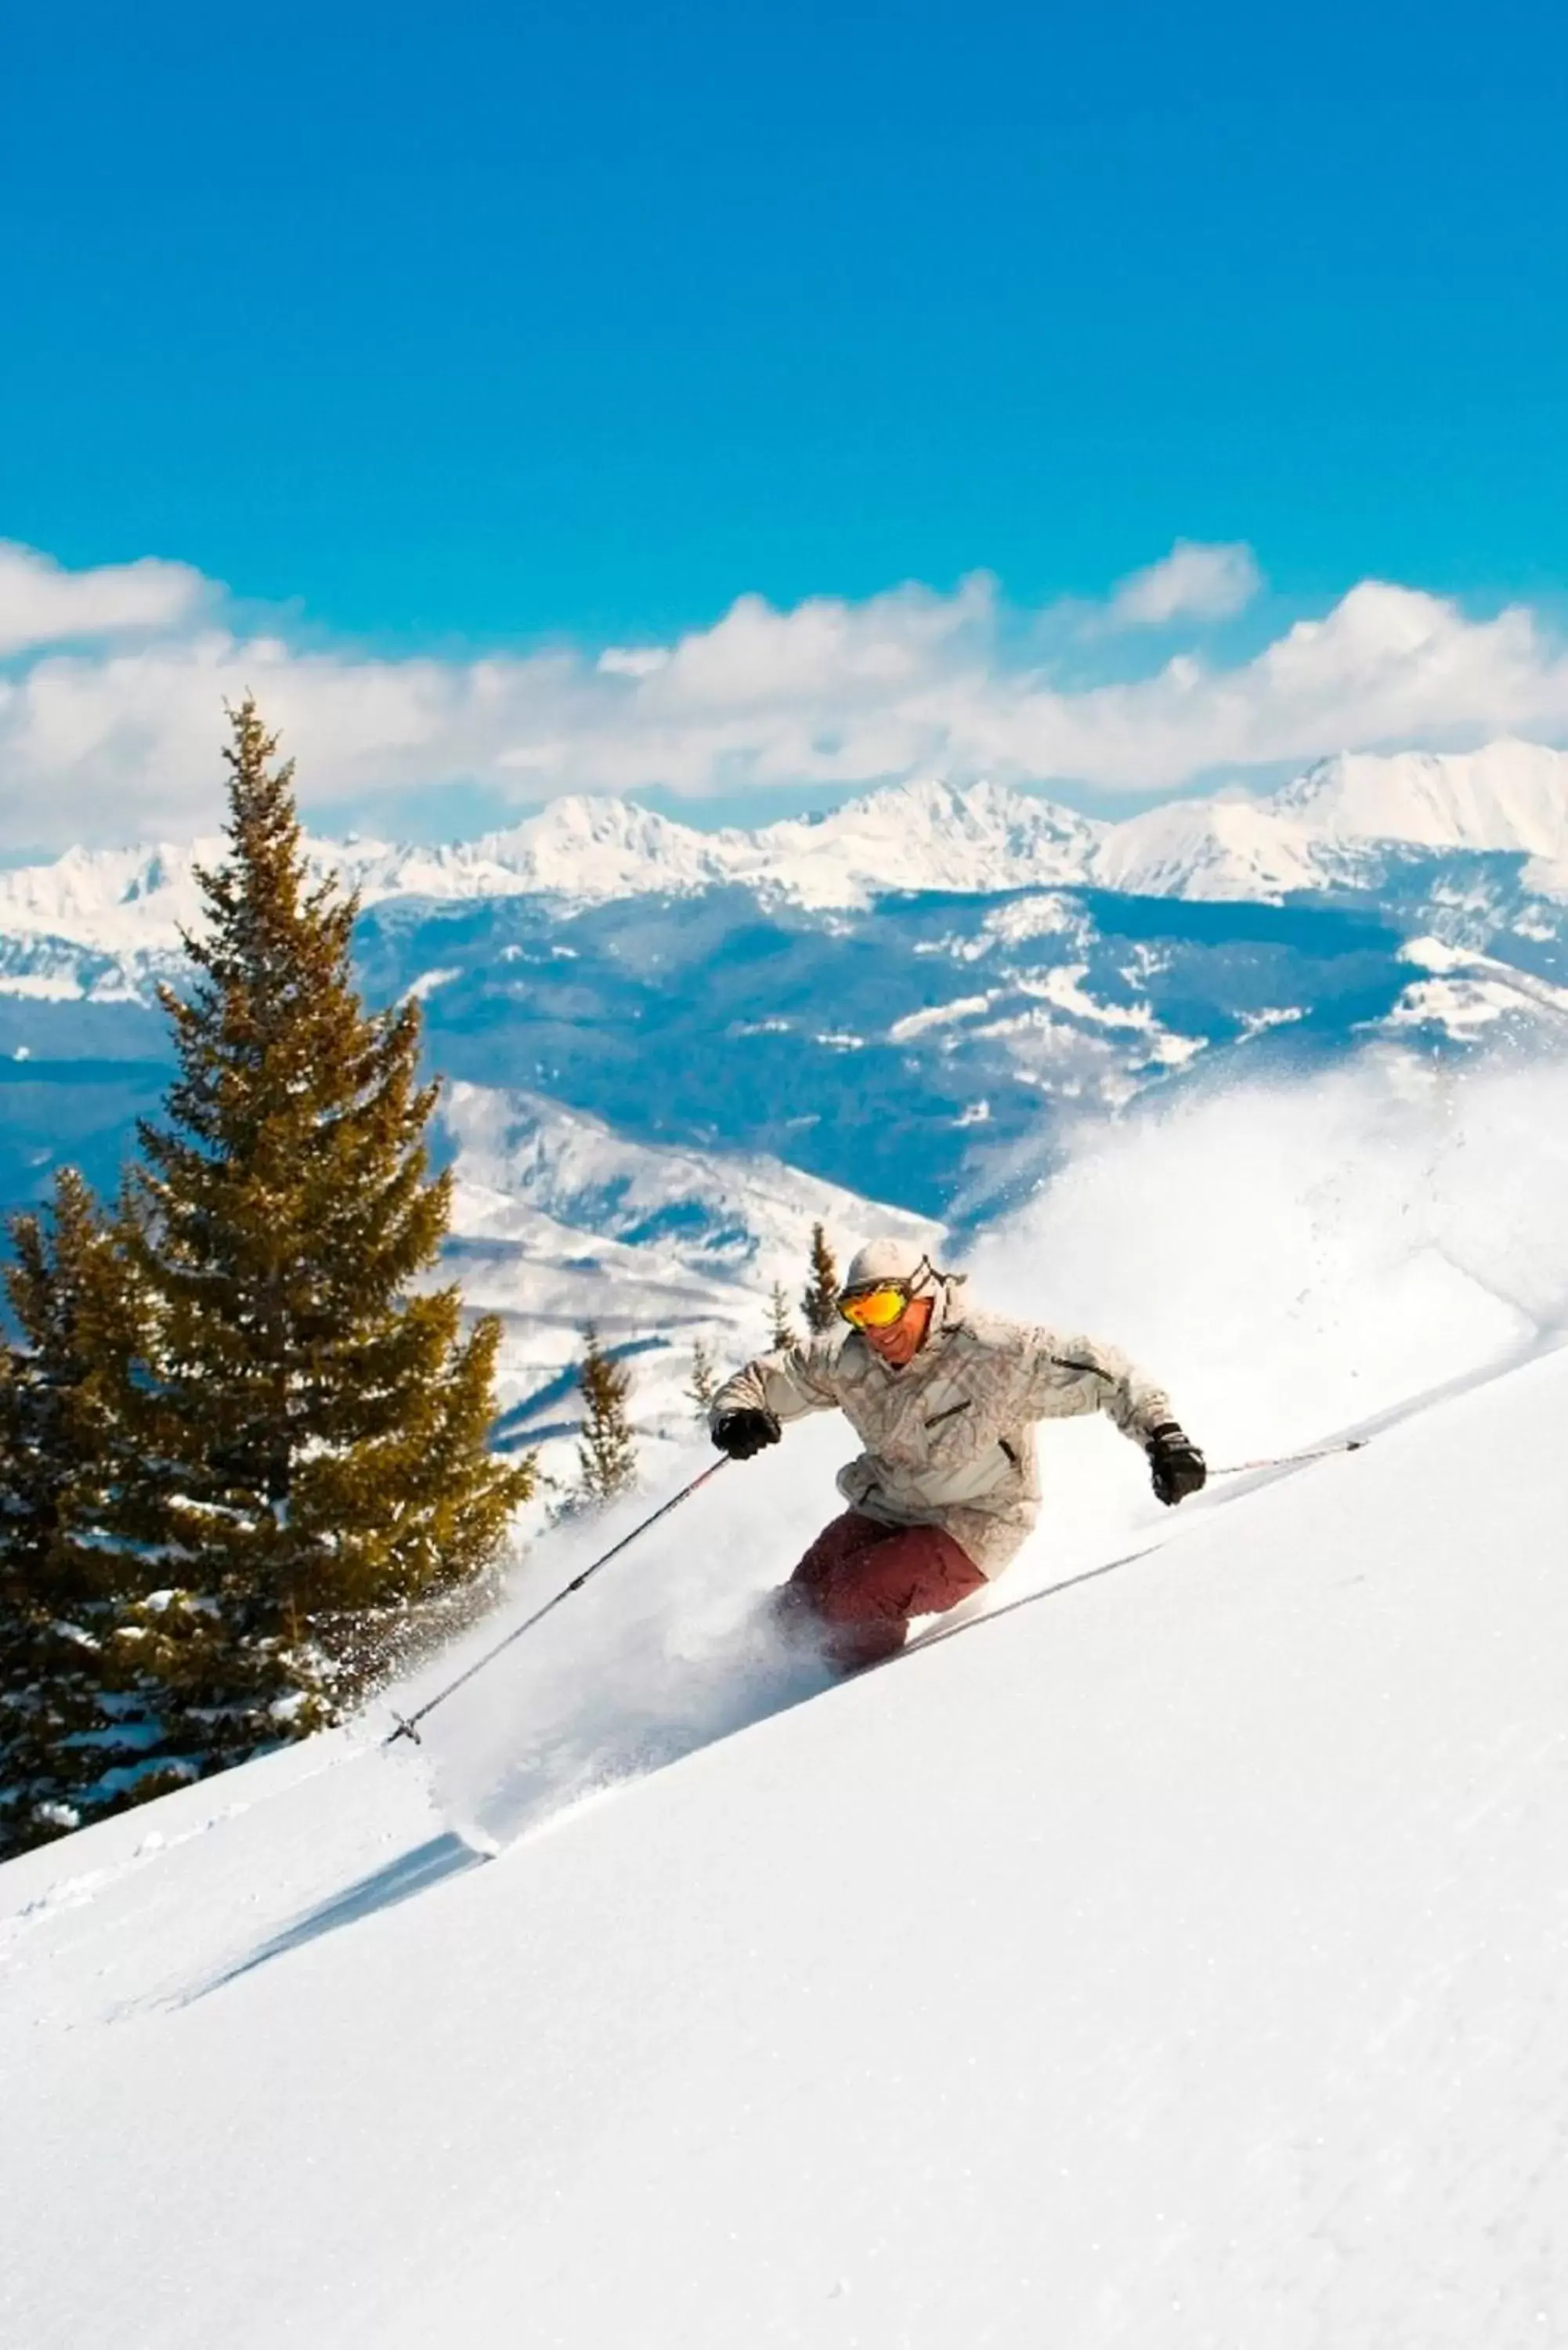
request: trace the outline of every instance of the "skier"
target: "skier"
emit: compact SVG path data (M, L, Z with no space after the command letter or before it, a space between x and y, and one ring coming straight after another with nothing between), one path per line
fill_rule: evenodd
M867 1449L838 1473L837 1487L850 1506L820 1533L776 1597L785 1624L815 1634L829 1660L846 1672L880 1661L903 1647L911 1617L949 1611L1002 1569L1035 1523L1040 1499L1032 1423L1103 1409L1147 1454L1157 1497L1172 1505L1205 1484L1205 1458L1176 1421L1168 1398L1116 1352L1089 1340L966 1309L957 1295L965 1277L941 1273L913 1245L881 1237L857 1253L836 1304L846 1328L755 1358L719 1388L709 1415L714 1444L740 1461L779 1440L783 1424L814 1411L841 1408Z

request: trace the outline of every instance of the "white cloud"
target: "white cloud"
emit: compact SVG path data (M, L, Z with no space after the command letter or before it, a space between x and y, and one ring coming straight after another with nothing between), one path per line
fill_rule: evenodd
M1179 618L1216 619L1231 616L1248 605L1263 583L1251 549L1244 544L1205 544L1178 540L1169 556L1120 581L1112 598L1108 616L1114 626L1162 626Z
M361 821L373 821L374 800L460 783L521 807L565 791L621 791L659 784L692 797L773 784L864 785L921 774L1147 790L1176 787L1207 772L1302 764L1335 748L1474 743L1505 732L1568 736L1568 651L1525 607L1473 620L1454 602L1397 585L1364 581L1319 619L1301 620L1250 660L1216 667L1184 650L1132 681L1082 686L1010 651L992 582L977 577L949 596L909 586L857 603L820 597L786 610L744 596L713 626L616 660L568 650L469 661L362 659L180 619L202 608L201 583L182 586L163 632L133 643L41 650L0 683L0 847L182 835L211 828L221 800L223 704L252 688L296 756L306 808L353 803Z
M147 557L130 564L69 572L49 558L16 544L0 541L0 657L53 643L162 630L185 623L210 591L199 573L183 565Z
M600 654L596 665L600 673L622 675L634 678L647 675L666 665L670 656L668 649L656 647L630 648L609 647Z
M1299 621L1250 662L1212 670L1188 655L1177 656L1147 681L1073 693L1022 698L1007 746L1022 767L1044 760L1054 772L1146 788L1177 785L1215 765L1247 767L1312 758L1330 750L1390 744L1418 746L1533 731L1556 739L1568 728L1568 650L1546 637L1527 608L1512 607L1489 621L1471 621L1455 602L1395 585L1369 580L1353 588L1323 619Z

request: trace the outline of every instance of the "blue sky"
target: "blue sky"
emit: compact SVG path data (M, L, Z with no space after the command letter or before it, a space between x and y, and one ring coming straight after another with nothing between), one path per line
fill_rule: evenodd
M0 385L0 540L82 579L72 628L110 608L119 667L65 664L57 578L26 557L11 634L0 580L0 660L30 663L27 708L0 683L0 738L32 808L0 824L0 847L182 816L157 776L192 766L223 687L268 666L261 639L286 638L294 666L270 687L333 806L386 795L418 828L556 788L824 795L918 766L1146 793L1294 763L1344 742L1474 740L1506 727L1561 734L1568 389L1568 19L1556 5L1166 5L603 8L280 5L240 16L175 2L143 12L88 5L12 21L0 99L6 336ZM774 700L826 631L854 678L939 641L938 683L986 670L985 721L854 730L820 677L763 743L727 723L758 647L738 598L805 619L763 656ZM1179 676L1134 711L1096 704L1020 731L996 698L1147 677L1174 659L1249 671L1257 721L1188 728ZM1187 636L1101 625L1115 588L1184 542L1256 554L1248 593L1189 602ZM668 732L675 685L593 672L596 653L702 634L703 753ZM527 671L527 722L480 727L486 652L537 663L556 647L584 673ZM178 682L166 642L132 678L125 598L180 636L190 739L160 719ZM1287 635L1379 580L1415 600L1351 603L1308 694ZM1369 663L1388 679L1420 640L1424 691L1363 692ZM924 583L948 624L878 601L905 580ZM117 568L151 558L187 567L133 588ZM418 714L348 723L396 690ZM233 660L207 662L191 632L222 627ZM1527 615L1504 639L1478 636L1510 605ZM440 664L441 723L431 719L423 659ZM983 629L963 581L992 580Z
M297 600L319 624L387 643L665 630L712 618L744 588L783 602L992 569L1022 603L1095 590L1184 537L1251 541L1282 592L1310 598L1370 573L1484 597L1556 585L1568 513L1562 438L1568 415L1568 21L1557 5L1214 5L599 8L365 5L31 9L8 29L3 149L8 363L0 373L0 532L77 566L152 554L182 558L248 598Z

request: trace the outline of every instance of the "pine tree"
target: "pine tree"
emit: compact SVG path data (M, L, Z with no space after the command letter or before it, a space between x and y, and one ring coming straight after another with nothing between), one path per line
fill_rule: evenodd
M600 1507L634 1485L636 1475L635 1439L626 1407L632 1381L629 1370L603 1351L596 1327L590 1324L584 1329L585 1351L576 1379L587 1406L578 1447L579 1482L576 1498L579 1506Z
M438 1087L419 1082L419 1005L367 1014L352 985L349 947L358 903L330 881L310 886L291 784L251 699L231 714L226 861L199 874L207 919L185 945L196 976L188 993L161 990L180 1068L161 1123L143 1122L131 1195L134 1261L157 1310L156 1364L133 1407L166 1537L188 1560L168 1618L161 1663L188 1716L206 1726L208 1766L238 1759L262 1742L316 1728L358 1690L409 1610L473 1576L497 1555L512 1508L532 1490L533 1464L502 1465L485 1451L499 1325L484 1317L464 1337L458 1290L412 1286L435 1261L449 1220L450 1178L429 1179L424 1135Z
M772 1351L781 1351L797 1344L796 1334L790 1321L788 1301L782 1283L775 1281L772 1289L770 1300L771 1332L770 1346Z
M693 1416L700 1421L705 1421L720 1384L712 1350L699 1337L693 1344L690 1384L685 1391L693 1406Z
M836 1303L839 1285L836 1264L823 1224L819 1221L813 1225L810 1256L810 1280L800 1302L809 1332L818 1335L832 1331L838 1321Z
M144 1310L119 1242L76 1170L58 1171L50 1210L8 1220L13 1256L5 1283L21 1344L0 1347L0 1857L177 1784L188 1773L168 1738L142 1607L166 1565L157 1550L131 1542L137 1465L119 1399L144 1337Z

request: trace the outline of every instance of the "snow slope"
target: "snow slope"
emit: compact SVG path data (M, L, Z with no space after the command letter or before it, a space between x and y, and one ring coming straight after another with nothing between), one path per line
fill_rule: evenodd
M820 1519L845 1434L826 1419L713 1485L439 1714L421 1752L336 1732L0 1869L2 2340L36 2350L323 2345L856 2350L1516 2350L1568 2340L1567 1586L1562 1574L1568 1310L1557 1073L1511 1070L1450 1084L1386 1066L1288 1097L1211 1100L1091 1143L975 1267L976 1284L1028 1312L1051 1295L1152 1353L1213 1451L1359 1421L1371 1447L1284 1476L1238 1476L1173 1514L1147 1498L1134 1453L1100 1422L1048 1430L1049 1521L979 1620L862 1680L825 1692L745 1638L744 1608ZM615 1522L540 1548L520 1575L512 1617L558 1584ZM508 1841L497 1863L478 1864L450 1823L480 1816Z
M475 1868L422 1807L418 1765L332 1741L222 1783L10 1869L4 2338L39 2350L317 2342L390 2350L443 2342L714 2350L747 2345L1267 2345L1280 2350L1521 2350L1568 2330L1568 1888L1562 1875L1568 1596L1560 1561L1568 1359L1559 1355L1387 1434L1376 1451L1199 1513L1159 1554L969 1632L700 1752Z
M1518 852L1549 860L1568 858L1568 752L1506 738L1472 753L1342 754L1320 764L1278 795L1274 806L1301 823L1342 837L1397 839L1427 848Z

